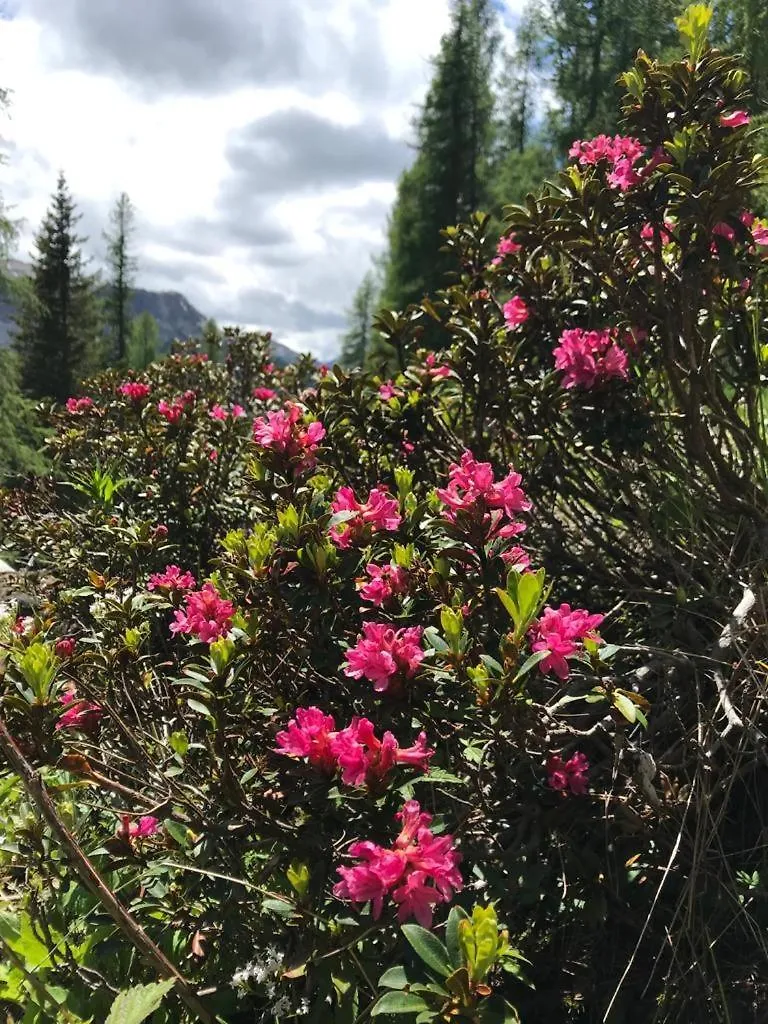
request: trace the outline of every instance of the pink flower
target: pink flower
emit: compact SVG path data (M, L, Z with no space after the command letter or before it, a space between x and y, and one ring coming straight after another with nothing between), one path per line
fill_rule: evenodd
M266 387L257 387L253 389L252 396L258 400L265 402L275 398L277 394L273 389Z
M223 421L227 419L228 415L225 409L219 404L215 404L209 412L209 417L216 420Z
M56 643L54 648L56 656L63 660L70 659L74 653L76 645L76 640L72 637L66 637L58 640Z
M436 356L434 352L429 352L425 359L425 364L427 375L431 378L437 380L442 379L450 375L452 371L450 367L446 365L437 365L436 360Z
M395 597L407 592L409 584L409 577L407 571L403 568L392 564L383 566L370 563L365 566L370 581L359 587L360 595L364 601L368 601L380 608Z
M509 567L521 572L529 568L531 563L528 553L521 546L514 546L502 552L501 557L504 563Z
M353 545L368 543L373 535L382 532L392 532L397 530L401 521L397 499L391 498L383 485L380 484L369 492L368 500L363 503L359 502L351 488L343 487L338 490L331 504L331 510L334 514L345 513L354 513L330 528L329 535L338 548L346 549Z
M150 591L157 589L182 591L191 590L196 586L195 578L187 571L183 571L176 564L169 564L162 573L153 574L148 581L147 588Z
M569 792L575 795L583 795L587 792L589 763L585 755L577 751L566 763L557 755L552 755L548 758L546 766L548 777L548 783L552 789L562 792Z
M269 362L264 365L263 370L264 374L272 374L275 369L274 363Z
M768 226L763 224L755 223L751 228L753 237L756 244L761 247L768 246Z
M363 623L363 632L354 648L349 649L344 670L346 676L358 679L364 677L370 680L377 692L396 691L401 687L403 679L411 679L416 673L425 653L420 645L423 631L421 627L412 627L396 630L384 623Z
M209 461L214 462L218 461L218 456L219 454L217 448L211 448L208 454Z
M72 397L66 400L66 410L71 414L82 414L88 411L94 407L94 403L92 399L88 397L76 398Z
M331 749L342 771L342 781L347 785L368 787L374 789L380 784L395 765L404 764L426 771L434 751L426 747L426 733L420 733L415 744L409 748L400 748L394 735L387 731L380 740L376 737L373 724L367 718L354 718L350 726L336 734L331 741Z
M735 128L749 124L751 119L747 111L743 110L736 110L729 114L721 114L719 121L721 126L727 128Z
M379 396L382 400L387 401L395 397L401 396L402 392L394 386L392 381L387 381L379 386L378 392Z
M563 386L568 389L576 387L589 388L613 378L627 379L628 375L628 359L626 351L617 343L615 330L586 331L580 328L575 328L563 331L554 352L556 369L564 371Z
M511 236L501 236L498 242L496 251L497 255L491 262L491 266L497 266L501 264L505 256L515 254L522 250L522 245L518 244Z
M325 715L315 706L307 708L298 708L295 713L295 718L289 721L287 729L277 734L277 752L289 756L302 758L306 757L311 765L325 774L332 775L336 769L337 763L335 754L332 748L332 742L336 735L334 718L330 715Z
M119 392L126 397L137 403L142 401L150 395L151 391L151 387L144 383L133 381L125 381L118 388Z
M126 814L121 815L121 821L116 831L117 836L131 842L136 839L141 839L150 838L158 832L160 825L159 820L153 816L148 815L140 817L137 821L131 821L130 816Z
M576 140L568 153L571 158L576 158L582 167L595 166L604 162L608 168L608 182L612 187L624 191L641 181L640 176L634 166L645 150L643 145L637 139L617 135L612 138L603 134L587 141Z
M530 317L530 312L524 300L520 296L515 296L503 305L503 313L508 329L513 329L523 324Z
M571 609L569 604L564 603L557 609L547 606L541 617L531 630L531 648L533 652L547 651L549 655L538 664L542 674L552 670L562 681L568 678L570 669L566 659L577 652L581 643L587 638L598 642L602 642L596 632L605 617L600 614L591 614L583 609Z
M155 526L153 533L153 539L157 541L161 541L167 539L169 532L167 527L163 524L159 524Z
M174 401L171 405L164 399L159 401L157 407L159 413L171 424L177 424L185 410L186 404L184 401Z
M34 624L34 619L30 616L18 616L11 627L11 631L16 635L23 636L30 632Z
M450 901L455 891L462 889L463 883L458 867L462 856L454 849L452 836L434 837L430 831L431 815L422 812L418 803L412 800L407 802L396 817L402 822L402 829L391 850L369 841L352 843L348 853L362 862L357 866L337 868L342 880L334 888L334 895L343 900L363 904L371 901L374 920L381 915L384 898L389 894L398 906L398 919L403 921L413 917L424 927L431 928L434 905Z
M288 403L284 409L274 412L268 412L266 416L255 420L253 426L254 441L265 450L271 451L292 463L296 472L313 467L316 462L315 452L320 442L325 436L325 429L320 421L314 421L307 425L303 423L301 410L297 405Z
M206 583L200 591L188 593L185 599L185 610L175 610L175 620L170 627L171 632L175 634L182 633L197 636L202 642L212 643L228 633L231 626L235 610L231 602L222 598L215 587L210 583Z
M98 704L82 699L77 699L75 687L70 684L59 700L67 709L59 718L55 727L57 731L63 729L77 729L84 732L91 732L95 730L103 714L103 710Z
M497 538L508 539L524 531L526 525L514 519L516 513L529 510L532 504L519 485L523 478L510 467L510 472L501 481L495 481L492 464L478 462L470 451L464 451L459 464L452 464L449 468L449 482L446 488L436 490L437 497L445 507L443 515L447 520L455 524L460 522L459 515L463 524L482 529L485 541L489 542ZM510 522L503 523L506 516Z
M413 443L403 439L401 446L402 450L406 455L411 454L415 451L415 446Z

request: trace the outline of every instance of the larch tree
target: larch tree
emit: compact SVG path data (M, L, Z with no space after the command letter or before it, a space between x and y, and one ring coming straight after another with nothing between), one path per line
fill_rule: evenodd
M132 241L135 228L135 211L128 195L123 191L116 201L110 215L110 230L103 234L108 247L106 252L108 271L105 307L107 323L111 341L113 359L118 365L127 363L129 341L131 336L131 304L137 264L132 249Z

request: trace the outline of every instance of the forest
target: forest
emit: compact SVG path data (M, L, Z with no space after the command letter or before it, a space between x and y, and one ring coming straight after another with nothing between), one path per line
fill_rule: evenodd
M765 1024L768 1001L768 584L768 148L765 137L767 11L755 0L697 4L564 0L526 7L511 36L495 3L457 0L414 126L414 160L398 182L386 243L353 299L338 361L322 366L308 354L278 366L270 334L214 325L165 352L128 313L135 272L130 199L120 196L106 232L109 274L98 280L86 269L75 201L62 174L36 241L32 276L18 283L7 270L15 225L5 216L5 283L19 307L12 347L0 353L0 1016L15 1024L242 1024L408 1022L415 1024Z

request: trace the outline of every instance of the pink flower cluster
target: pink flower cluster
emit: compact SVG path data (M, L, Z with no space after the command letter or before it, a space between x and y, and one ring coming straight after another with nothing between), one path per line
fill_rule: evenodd
M500 237L496 248L497 255L491 262L491 266L497 266L501 264L506 256L515 254L522 250L522 245L514 241L513 237L505 235Z
M351 786L377 788L396 765L407 764L426 772L434 752L426 747L426 733L420 733L415 744L408 748L400 748L394 735L388 731L379 740L369 719L355 717L347 728L337 732L333 716L324 714L316 707L297 709L286 730L277 734L277 752L292 757L306 758L311 765L324 774L332 775L337 769L341 770L343 783Z
M346 549L353 545L368 543L374 534L382 532L392 532L397 530L401 521L398 509L398 501L391 497L383 485L380 484L369 492L368 501L360 503L350 487L341 487L337 492L331 504L331 510L334 514L348 512L354 514L330 528L329 533L332 540L339 548Z
M169 423L174 424L178 423L186 408L194 404L196 400L196 396L195 392L187 389L181 397L170 403L163 399L159 401L157 407L158 413L166 419Z
M508 329L512 330L526 322L530 315L530 311L524 300L520 296L515 296L503 305L503 313Z
M638 159L644 154L645 148L637 139L630 137L600 135L587 141L576 140L569 150L569 157L577 159L581 167L594 166L604 161L609 166L608 183L621 191L625 191L638 183L641 179L635 165Z
M201 640L210 644L227 634L231 626L235 610L231 602L222 598L212 583L205 583L201 590L188 593L185 598L185 610L175 610L175 620L170 627L171 632L175 634L183 633L196 636Z
M119 825L116 831L117 836L126 840L130 843L137 839L143 839L152 837L158 832L160 823L156 817L149 815L140 817L137 821L132 821L129 815L123 814Z
M137 403L146 399L151 394L151 387L147 384L135 381L125 381L118 388L119 393Z
M360 584L359 591L362 599L370 602L377 607L381 607L396 597L407 592L409 584L409 574L404 568L391 564L380 566L374 563L368 563L365 568L370 581Z
M524 531L526 525L514 519L516 513L530 510L531 503L520 486L523 477L511 469L503 479L495 481L492 464L478 462L470 451L464 451L459 464L452 464L449 468L449 481L447 487L436 491L437 497L445 507L443 516L451 522L456 524L458 513L482 526L487 542L496 538L507 539ZM502 525L505 516L511 521Z
M388 401L393 398L402 396L403 392L394 386L393 381L390 380L383 383L379 386L378 393L380 398L385 401Z
M349 849L349 854L361 862L351 867L344 866L337 868L342 880L334 886L333 894L340 899L359 904L371 902L374 921L380 917L385 897L389 895L398 906L398 919L403 922L413 916L422 927L431 928L434 905L450 901L454 893L461 890L463 883L458 866L462 857L454 848L453 836L448 835L435 837L429 829L433 816L422 811L418 801L409 800L395 817L403 824L392 848L388 849L370 841L354 842Z
M575 752L569 760L565 762L557 755L552 755L548 758L546 766L549 786L553 789L562 792L569 792L574 795L583 795L587 792L589 763L585 755L580 752Z
M81 415L90 410L94 407L94 403L92 399L86 396L81 398L70 397L66 402L66 409L68 413L73 414Z
M310 468L316 464L315 452L320 442L325 436L325 428L319 420L304 425L301 409L297 405L288 403L284 409L268 413L264 416L255 420L253 426L253 437L255 442L264 449L272 451L295 464L296 471Z
M147 584L147 590L184 591L195 589L196 581L190 572L182 571L180 567L174 564L168 564L163 572L154 574L150 578Z
M656 230L659 232L661 244L666 245L672 240L671 233L674 229L676 224L666 218L663 223L663 227L657 229L652 223L648 222L644 224L640 232L641 239L647 243L651 248L653 244Z
M561 680L567 679L570 671L567 658L576 653L585 639L602 642L596 631L603 621L605 616L598 614L591 614L583 609L571 609L570 604L564 603L557 609L547 606L541 617L531 630L532 652L547 651L548 655L538 664L542 674L552 670Z
M589 389L610 379L617 378L626 379L629 373L627 351L618 343L616 330L608 329L587 331L580 328L574 328L563 331L554 352L556 368L564 373L563 386L567 389L577 387Z
M76 639L73 637L65 637L60 639L55 643L54 650L57 657L63 660L69 659L73 656L76 646Z
M260 401L265 402L275 398L277 394L273 389L266 387L255 387L252 392L253 397Z
M103 714L102 708L97 704L84 699L77 699L75 687L70 684L60 698L60 703L67 708L59 718L55 726L56 730L72 728L87 732L95 730Z
M224 422L228 419L235 419L240 418L246 415L245 409L240 404L234 404L229 411L219 404L215 404L211 409L208 414L211 419Z
M435 352L429 352L426 357L425 364L427 374L430 378L438 380L450 376L451 372L451 368L446 365L437 365Z
M355 646L349 649L344 671L348 677L359 679L364 677L372 682L377 692L398 691L402 686L403 680L413 678L426 654L420 645L423 631L421 626L403 628L396 630L387 623L363 623L363 632Z

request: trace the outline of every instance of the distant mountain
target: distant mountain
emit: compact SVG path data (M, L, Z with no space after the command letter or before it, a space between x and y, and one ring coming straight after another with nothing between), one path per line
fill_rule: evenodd
M201 329L207 318L196 309L181 293L173 291L158 292L136 287L133 294L132 312L135 316L147 311L157 320L162 349L167 350L173 341L199 337ZM13 303L0 299L0 347L10 344L15 308ZM288 347L273 341L270 345L274 362L279 366L285 366L298 359L298 354ZM10 260L8 269L13 277L28 276L31 272L31 264L17 260Z

